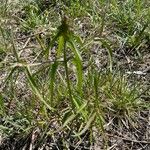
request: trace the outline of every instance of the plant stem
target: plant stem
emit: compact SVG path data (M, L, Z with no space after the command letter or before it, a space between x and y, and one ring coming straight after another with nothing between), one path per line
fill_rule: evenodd
M66 41L64 37L64 47L63 51L64 55L64 64L66 76L66 80L69 94L70 99L72 104L72 108L74 108L74 106L73 101L71 88L69 80L69 76L68 69L67 60L66 47Z

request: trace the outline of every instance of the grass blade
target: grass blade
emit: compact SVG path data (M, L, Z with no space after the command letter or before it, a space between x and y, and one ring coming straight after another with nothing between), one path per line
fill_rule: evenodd
M42 103L50 110L54 111L56 109L53 108L48 104L40 93L38 89L35 81L30 72L29 68L26 67L25 70L26 68L26 74L31 87L33 91L37 96Z
M86 132L90 127L96 116L96 113L94 113L89 119L82 131L74 135L74 137L79 136L80 136Z
M50 71L50 87L49 88L50 92L51 106L53 106L53 102L54 88L54 84L56 72L57 72L58 62L55 61L53 65L52 63L52 67Z
M74 61L76 68L77 84L77 87L78 91L82 97L83 92L82 92L83 78L83 74L82 65L81 61L80 61L76 59L74 59Z
M82 62L82 58L79 51L78 50L76 46L73 41L70 40L69 42L71 50L73 51L75 55L74 62L76 67L77 75L77 87L80 94L81 95L82 95L82 91L83 77Z
M82 62L82 58L79 51L78 50L76 46L72 40L70 38L69 41L68 41L70 45L69 46L74 53L77 60L81 62Z
M73 114L69 116L66 120L67 121L64 121L63 127L67 126L69 122L70 123L82 110L86 107L87 103L84 103L84 104L80 106L80 107L76 113L77 114Z
M1 93L0 96L0 115L4 115L5 111L4 101Z
M57 55L59 58L63 50L65 41L64 42L64 37L63 36L59 36L58 45Z

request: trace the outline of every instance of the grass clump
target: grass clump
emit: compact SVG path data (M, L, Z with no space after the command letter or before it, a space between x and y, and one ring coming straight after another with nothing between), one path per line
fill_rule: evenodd
M1 5L3 9L0 31L0 54L1 52L0 61L1 76L0 87L0 128L2 141L0 141L2 149L14 148L27 149L40 149L47 146L53 149L75 149L88 148L94 149L98 146L96 141L100 141L98 149L110 149L114 144L114 137L120 138L124 144L117 143L115 148L137 148L140 146L136 143L144 144L145 147L149 144L145 136L147 132L149 106L147 106L147 100L141 96L148 97L149 89L143 79L148 79L144 72L144 76L137 76L131 73L130 74L125 70L132 71L134 66L129 60L136 56L137 52L139 56L147 54L147 48L144 52L143 47L147 47L147 36L149 32L148 16L149 12L147 7L148 3L137 1L125 1L125 3L115 0L108 2L94 0L94 2L86 1L86 5L78 1L53 1L48 3L45 1L34 1L28 2L22 6L21 13L26 16L20 16L17 14L12 17L5 15L11 11L7 7L9 2L5 0L5 5ZM8 19L14 22L9 30L6 20ZM143 136L136 134L143 128ZM126 69L121 68L119 63L122 63ZM130 46L130 51L125 51ZM133 142L132 137L137 138ZM14 140L12 145L10 145L12 139ZM14 30L17 25L18 31ZM59 12L56 10L59 5ZM145 20L140 21L144 16ZM124 137L125 133L129 138ZM141 48L144 53L139 51ZM101 61L105 58L105 62ZM63 15L65 13L70 15ZM131 50L134 54L130 53Z

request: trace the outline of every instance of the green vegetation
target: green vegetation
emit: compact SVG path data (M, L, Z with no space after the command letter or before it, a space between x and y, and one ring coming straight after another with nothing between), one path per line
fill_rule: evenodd
M53 149L87 149L111 149L137 149L143 147L148 149L149 144L148 137L149 110L150 106L149 74L148 70L145 66L149 67L150 27L150 2L147 0L142 1L138 0L126 0L122 1L116 0L109 1L101 0L84 0L81 2L78 0L55 0L51 1L43 0L21 0L14 2L3 0L0 3L0 149L43 149L45 146ZM123 145L115 141L122 138Z

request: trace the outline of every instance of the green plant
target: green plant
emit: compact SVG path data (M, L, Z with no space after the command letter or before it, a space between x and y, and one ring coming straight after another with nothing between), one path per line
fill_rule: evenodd
M128 47L129 51L127 51L127 53L132 52L136 52L139 56L141 55L140 50L142 47L143 43L147 42L143 40L145 35L146 35L146 29L148 28L149 20L147 17L149 16L149 12L146 7L145 2L136 1L132 0L126 1L123 3L115 0L110 3L110 17L109 17L114 25L114 31L116 35L125 40L123 40L125 46L126 45Z
M25 142L22 138L34 136L36 130L38 135L35 139L35 143L29 140L34 149L43 148L47 143L52 145L53 143L61 149L76 149L86 141L93 144L99 139L101 140L101 149L119 148L112 142L117 136L125 143L126 139L119 133L125 133L130 136L137 137L140 129L144 132L148 123L148 117L149 105L147 100L149 96L148 86L143 79L147 79L147 74L143 75L138 75L134 74L128 75L127 71L139 68L136 55L130 55L130 52L138 52L138 56L147 54L148 49L149 29L149 2L141 1L127 0L123 2L116 0L110 2L102 0L93 0L95 1L84 0L81 2L77 0L67 1L57 0L51 1L51 4L42 8L41 4L47 2L43 0L35 1L19 1L18 5L6 1L0 6L1 10L0 43L0 129L3 140L7 137ZM68 18L65 16L61 18L61 14L68 14ZM141 139L146 137L143 133L143 137L139 134ZM132 61L126 63L126 58ZM138 149L137 147L133 148L128 147L128 149ZM111 141L110 140L115 134L115 138ZM132 147L135 141L131 140ZM124 145L129 145L130 141L127 138L128 144ZM26 147L20 145L22 149ZM135 128L135 134L132 132ZM94 134L95 129L98 132ZM147 139L144 139L145 144ZM18 9L11 9L13 7Z

